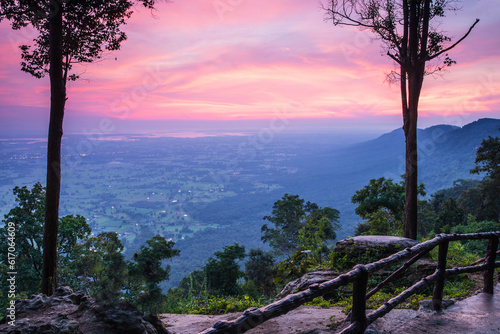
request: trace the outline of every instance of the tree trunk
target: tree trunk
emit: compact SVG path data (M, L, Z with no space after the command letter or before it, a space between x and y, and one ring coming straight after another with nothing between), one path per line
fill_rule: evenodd
M406 166L405 171L406 175L405 182L405 210L404 233L404 237L417 240L418 210L418 167L417 136L418 105L424 77L425 67L425 62L421 63L417 60L410 59L411 68L408 72L408 102L407 113L404 119L404 126L406 146L406 151L405 160ZM405 110L403 105L403 111Z
M49 72L51 92L50 109L50 116L48 136L47 161L46 200L45 218L43 244L43 266L42 273L41 292L47 295L52 295L57 287L57 244L60 190L61 170L61 140L63 132L62 128L66 98L65 85L63 78L62 47L62 3L57 0L52 0L50 6L49 31L49 57L50 67Z
M406 166L405 173L406 171L405 190L405 210L404 233L404 237L416 240L417 238L417 210L418 182L417 159L417 128L416 111L414 107L410 105L409 114L408 130L405 134L406 144L406 154L405 158Z

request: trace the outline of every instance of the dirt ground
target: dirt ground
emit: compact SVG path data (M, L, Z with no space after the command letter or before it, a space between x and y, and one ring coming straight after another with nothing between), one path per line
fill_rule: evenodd
M371 325L367 333L390 334L418 334L422 333L443 334L487 334L500 333L500 284L495 287L495 295L490 295L481 293L456 303L441 313L409 310L394 310ZM345 317L340 308L325 308L309 306L303 306L280 317L271 320L245 333L254 334L313 334L334 333L339 332L326 326L333 322L342 321ZM178 334L193 334L198 333L210 327L219 320L232 320L238 317L240 313L213 316L164 314L159 317L171 333Z

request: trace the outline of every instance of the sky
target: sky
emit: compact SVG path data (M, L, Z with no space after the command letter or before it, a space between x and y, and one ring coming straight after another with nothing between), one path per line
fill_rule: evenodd
M68 84L68 97L65 116L65 133L96 133L182 131L206 129L231 130L264 128L311 131L332 130L382 132L400 127L402 123L399 86L386 82L386 75L396 67L384 53L379 42L370 32L351 27L337 27L326 21L320 0L160 0L154 13L138 6L124 29L128 37L120 50L106 53L101 61L74 68L82 79ZM500 118L500 8L497 0L461 1L461 10L439 21L439 27L455 40L463 35L477 17L481 20L469 37L449 54L458 63L441 75L426 77L420 101L419 128L439 124L463 125L484 117ZM20 51L17 45L29 43L37 34L30 28L14 32L6 21L0 23L0 131L2 135L23 136L39 136L46 134L49 110L49 78L37 79L20 71Z

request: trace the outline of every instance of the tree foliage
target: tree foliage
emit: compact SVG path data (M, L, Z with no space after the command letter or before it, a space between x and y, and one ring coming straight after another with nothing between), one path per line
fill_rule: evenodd
M204 271L207 279L207 284L209 292L214 295L227 296L234 296L238 295L242 292L241 288L238 284L238 280L244 277L244 272L240 270L240 267L237 261L242 260L245 256L245 247L236 243L235 244L223 247L223 251L214 252L215 258L209 258L207 263L204 267Z
M401 183L395 183L392 179L380 178L370 180L369 184L354 193L351 199L352 203L358 204L354 212L367 221L365 223L358 225L356 234L383 234L389 234L400 235L404 224L405 214L405 179L403 175ZM425 197L425 187L421 182L418 187L418 194Z
M78 271L78 276L81 277L82 285L90 290L90 293L98 299L103 300L117 301L123 288L126 266L122 252L124 248L116 233L112 232L106 232L90 238L79 247L79 260L74 265Z
M127 283L127 294L133 304L137 306L143 312L149 314L153 314L161 312L165 297L159 284L164 281L169 279L170 265L163 266L163 261L179 255L180 251L173 248L175 243L159 235L157 235L146 242L148 244L140 247L139 252L135 253L131 261L127 263L128 270Z
M500 179L500 137L494 137L489 136L489 138L482 141L481 145L478 149L476 153L475 163L476 167L471 170L471 173L477 174L483 172L491 179Z
M178 289L168 293L179 294L184 298L192 298L196 296L198 297L202 295L202 293L207 292L206 279L206 273L202 270L195 270L188 275L182 278L178 285Z
M421 201L419 209L419 235L424 236L434 233L464 233L493 231L498 228L500 220L500 199L499 165L500 161L499 157L500 147L499 139L490 137L481 143L476 155L476 166L470 173L486 173L484 179L480 181L474 180L458 180L454 182L453 187L437 191L428 201ZM477 243L472 242L476 251L480 249Z
M476 167L470 171L473 173L479 173L484 172L486 175L479 187L479 195L480 205L478 209L478 218L480 218L500 222L500 138L488 136L490 137L482 141L481 145L476 152L476 157L475 161ZM468 196L469 198L477 200L477 197Z
M140 0L136 1L124 0L101 0L89 1L85 0L53 1L55 5L51 14L51 8L43 1L13 0L0 0L0 19L5 18L11 22L12 28L17 30L30 25L37 29L39 34L33 41L33 45L21 45L21 70L30 74L37 78L41 78L49 73L49 19L54 11L62 13L62 22L63 26L62 41L63 78L64 82L77 80L80 75L72 71L74 64L82 64L91 63L102 58L105 52L118 50L127 37L121 29L133 13L132 9L135 3L141 3L144 7L153 9L155 0Z
M469 215L463 224L458 225L453 227L451 231L453 233L457 233L461 234L466 233L472 233L491 232L500 230L500 223L495 221L478 221L473 215ZM472 253L480 257L483 257L485 253L487 241L485 240L476 241L470 240L462 241L464 248L467 252Z
M262 295L270 297L276 293L276 286L273 279L276 273L274 258L269 252L265 252L261 249L250 249L248 255L248 259L245 263L245 273L248 279L252 281L259 293Z
M45 191L41 184L37 182L30 191L26 186L21 188L15 186L13 193L16 198L17 206L10 210L3 221L5 223L11 222L15 223L16 229L16 270L19 276L24 278L17 283L17 287L19 291L26 291L28 295L38 291L40 282L42 266L42 248L43 224L45 205ZM2 257L1 261L5 264L7 260L8 246L6 242L0 243ZM2 241L7 240L8 233L6 225L0 229Z
M439 211L435 227L434 228L434 232L439 233L450 233L453 227L459 225L464 224L466 218L466 214L464 209L460 205L454 198L449 198L443 202Z
M43 241L43 228L45 209L45 190L40 183L36 183L30 190L25 186L21 188L16 187L12 190L19 204L8 212L3 221L4 223L13 222L16 226L16 269L21 280L17 283L18 290L30 295L39 292L42 267ZM58 238L58 257L63 266L60 275L70 278L74 277L74 273L69 267L69 263L78 258L77 251L78 242L90 235L91 230L87 223L85 218L79 215L68 215L59 219L60 231ZM1 242L0 247L1 254L7 254L7 243ZM7 229L5 225L0 230L0 235L6 241Z
M335 230L339 228L339 214L338 210L328 207L320 208L316 203L306 202L297 195L293 195L285 194L282 198L274 203L271 216L265 216L263 219L268 221L273 224L274 228L270 227L266 224L262 226L261 230L264 234L261 238L264 242L268 242L278 255L285 255L289 256L297 251L304 244L306 239L312 237L312 233L319 232L312 227L321 225L322 243L336 238ZM302 229L302 238L300 235Z

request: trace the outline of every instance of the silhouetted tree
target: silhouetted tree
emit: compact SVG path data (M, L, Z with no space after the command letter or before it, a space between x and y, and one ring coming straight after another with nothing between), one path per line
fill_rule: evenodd
M89 63L101 57L104 50L117 50L127 36L119 29L132 14L131 8L136 1L122 0L97 0L93 1L79 0L66 1L60 0L41 1L19 0L0 0L0 20L5 18L11 21L13 30L31 25L39 31L39 35L34 41L34 46L21 45L22 55L21 69L39 78L49 74L51 90L47 158L46 205L43 244L43 266L41 292L51 296L57 286L57 245L61 168L61 142L63 131L63 122L66 99L66 81L78 79L78 75L70 72L74 63ZM153 8L155 0L137 0L146 7Z
M451 0L330 0L328 7L324 7L334 25L342 25L355 26L372 31L383 43L389 57L395 61L399 67L399 71L392 73L399 77L402 103L403 125L406 142L406 166L405 217L404 236L415 240L417 236L417 205L418 201L417 160L417 131L418 105L423 82L425 75L439 70L456 62L449 58L447 53L467 37L479 20L478 18L465 34L454 43L450 43L451 39L442 33L438 26L430 23L435 19L445 16L445 11L457 9L452 5L457 1ZM427 66L430 61L444 57L439 65L432 67Z

